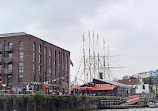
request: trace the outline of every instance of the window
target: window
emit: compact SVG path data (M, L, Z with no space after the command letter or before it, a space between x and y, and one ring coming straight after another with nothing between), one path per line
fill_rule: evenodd
M52 72L52 51L53 50L49 49L49 74L53 73Z
M60 58L60 51L58 54L58 64L57 62L58 72L58 73L60 77L60 72L61 66L60 61L61 63Z
M56 60L54 58L54 68L56 68Z
M44 47L44 72L46 76L47 70L47 49L48 48Z
M51 74L52 70L51 72L51 68L49 68L49 74Z
M33 81L36 81L36 75L33 76Z
M34 63L33 65L33 72L35 73L36 70L35 65Z
M24 42L20 41L19 44L19 50L23 50L24 48Z
M12 84L12 75L8 75L8 84Z
M2 59L2 54L0 54L0 62Z
M56 78L56 69L54 69L54 75Z
M59 51L58 58L59 60L60 58L60 53Z
M20 52L19 55L19 60L20 62L23 61L24 57L24 52Z
M23 63L19 63L19 72L21 72L22 74L23 70Z
M0 51L2 51L2 44L0 44Z
M37 61L36 60L36 55L35 50L36 52L36 45L34 41L33 46L33 62Z
M33 46L33 51L37 50L36 49L36 45L34 41Z
M41 65L39 65L39 74L41 74Z
M41 63L41 55L39 55L39 63Z
M11 51L12 53L13 43L9 42L8 45L9 46L5 46L5 50L10 52Z
M62 70L64 70L64 53L62 56Z
M41 53L41 45L39 45L39 53Z
M9 53L9 58L12 58L13 54L11 53Z
M47 77L45 77L45 81L47 81Z
M0 65L0 74L1 76L2 69L2 65Z
M47 48L45 46L44 48L44 53L46 56L46 52Z
M143 85L143 89L145 89L145 85Z
M56 60L56 51L54 51L54 57Z
M8 67L9 70L12 70L12 64L9 64Z
M68 61L68 56L66 56L66 68L65 66L66 71L68 71L67 67Z
M39 81L42 82L42 79L40 75L39 77Z
M67 54L66 60L67 64L66 65L66 70L69 71L69 59Z
M52 51L53 50L49 49L49 57L53 56L52 55Z
M13 47L13 43L9 42L8 44L9 48L12 48Z
M33 51L33 62L35 62L35 53Z
M23 75L19 75L19 84L22 84L23 82Z

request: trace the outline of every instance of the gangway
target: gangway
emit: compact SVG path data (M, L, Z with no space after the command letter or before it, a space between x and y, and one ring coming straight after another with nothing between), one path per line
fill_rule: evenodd
M100 108L125 108L134 106L135 107L140 107L145 105L144 102L144 97L139 95L134 95L136 96L133 96L122 98L118 100L101 100L100 104Z

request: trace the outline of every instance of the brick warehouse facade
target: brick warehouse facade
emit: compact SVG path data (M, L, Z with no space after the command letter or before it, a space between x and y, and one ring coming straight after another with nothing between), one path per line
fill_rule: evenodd
M5 84L10 87L18 87L26 85L27 83L34 82L44 82L48 81L52 83L61 86L64 82L68 88L69 84L70 70L70 52L65 50L45 41L38 38L32 35L24 33L25 32L20 32L18 33L17 33L0 34L0 78L1 84Z

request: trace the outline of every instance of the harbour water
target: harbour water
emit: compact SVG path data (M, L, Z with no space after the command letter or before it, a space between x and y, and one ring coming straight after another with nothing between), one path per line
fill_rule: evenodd
M95 111L158 111L158 108L134 108L130 109L108 109L94 110Z

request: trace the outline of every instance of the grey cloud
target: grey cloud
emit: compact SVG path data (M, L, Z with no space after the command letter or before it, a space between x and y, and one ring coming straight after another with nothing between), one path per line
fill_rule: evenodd
M35 1L31 0L27 0L23 1L19 0L9 1L11 0L6 0L0 3L0 22L1 26L0 29L0 33L26 31L24 32L29 33L62 47L68 49L71 53L71 57L74 62L75 66L71 69L71 73L74 75L76 74L78 66L77 66L79 58L81 58L82 54L81 45L82 47L82 34L84 31L86 35L89 30L94 31L99 33L101 37L105 38L106 43L110 45L111 53L120 55L117 62L124 65L128 67L122 71L114 71L114 73L118 73L122 76L127 74L131 75L141 71L143 71L157 68L157 63L154 61L158 61L158 52L156 51L158 38L158 22L157 5L158 1L156 0L151 1L145 0L112 0L114 1L108 0L49 0L45 1L41 0Z

